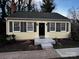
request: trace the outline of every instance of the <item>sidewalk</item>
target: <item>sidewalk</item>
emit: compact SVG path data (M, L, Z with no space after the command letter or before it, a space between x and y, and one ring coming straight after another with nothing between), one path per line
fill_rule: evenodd
M79 56L79 48L65 48L63 49L56 49L57 53L62 57L72 57Z
M0 53L0 59L44 59L55 58L60 57L56 52L54 49L44 49L46 50L41 50L29 51L24 51L12 52L4 53Z

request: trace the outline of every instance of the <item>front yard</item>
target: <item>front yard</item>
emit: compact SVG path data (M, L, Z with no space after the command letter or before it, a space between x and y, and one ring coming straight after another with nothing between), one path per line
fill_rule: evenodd
M68 39L65 39L61 40L56 40L57 42L54 46L55 49L66 48L72 48L79 47L79 41Z
M14 41L16 42L9 41L9 42L0 46L0 52L9 52L18 51L22 51L35 50L41 50L42 49L40 45L39 46L35 46L33 42L34 41Z
M41 46L40 45L36 46L34 45L34 41L33 40L29 41L16 41L12 42L14 41L7 41L9 42L5 43L6 42L6 40L4 41L3 39L0 43L0 52L6 52L19 51L23 51L36 50L42 50ZM79 47L79 41L77 41L69 39L64 39L62 40L56 40L56 44L54 46L55 49L66 48L72 48ZM1 42L2 42L6 44L1 45ZM1 39L0 38L0 40L1 40Z

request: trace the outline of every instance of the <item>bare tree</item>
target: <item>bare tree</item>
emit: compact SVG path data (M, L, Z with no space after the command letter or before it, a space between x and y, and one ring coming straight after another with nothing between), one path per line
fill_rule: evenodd
M33 8L34 10L34 5L32 1L34 0L26 0L28 1L24 0L18 0L16 4L17 6L17 11L28 11L28 12L32 11Z
M29 0L29 3L27 4L28 10L29 13L32 9L32 4L31 6L32 0Z
M79 21L79 9L77 8L70 8L68 11L68 16L67 14L68 18L69 18L75 21L75 23L78 19Z

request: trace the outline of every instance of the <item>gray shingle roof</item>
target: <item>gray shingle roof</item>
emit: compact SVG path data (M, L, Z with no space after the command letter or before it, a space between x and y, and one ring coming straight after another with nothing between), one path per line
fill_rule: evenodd
M59 19L57 20L62 19L65 21L68 21L68 18L57 13L48 13L36 12L15 12L15 13L10 15L9 17L10 17L14 18L12 17L17 18L40 18L53 19Z

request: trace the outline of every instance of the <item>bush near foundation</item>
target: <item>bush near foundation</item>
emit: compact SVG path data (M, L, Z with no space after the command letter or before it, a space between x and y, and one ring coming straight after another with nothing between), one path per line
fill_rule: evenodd
M71 30L71 36L72 40L79 40L79 23L72 23Z

